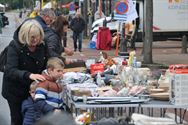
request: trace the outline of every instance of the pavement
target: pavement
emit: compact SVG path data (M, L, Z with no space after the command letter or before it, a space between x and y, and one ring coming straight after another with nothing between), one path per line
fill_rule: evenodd
M152 56L153 64L163 65L168 66L174 64L188 64L188 54L182 54L181 51L182 47L181 43L182 44L181 40L168 40L166 41L157 41L153 42L152 51ZM105 50L99 50L87 48L90 41L89 39L84 39L83 42L83 52L80 52L82 53L76 52L72 57L68 57L66 58L71 58L88 59L92 58L96 59L99 59L100 55L99 52ZM143 61L143 56L142 52L143 48L143 42L136 42L136 56L138 61ZM69 48L73 48L73 42L71 37L71 33L69 33L68 38L68 46ZM109 56L116 57L115 50L113 47L110 51L104 51L107 52Z

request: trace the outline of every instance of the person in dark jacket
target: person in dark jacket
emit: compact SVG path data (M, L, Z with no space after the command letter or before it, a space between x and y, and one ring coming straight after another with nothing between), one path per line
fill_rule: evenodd
M62 14L60 17L59 15L50 26L50 28L48 32L47 31L45 35L46 41L45 41L48 45L48 49L50 57L58 57L60 58L67 64L71 63L72 60L68 59L65 60L63 56L62 58L62 54L64 53L64 48L62 44L62 40L64 36L64 33L67 32L68 26L68 22L64 16Z
M50 51L50 53L49 51L50 55L52 55L58 51L61 51L61 53L63 52L67 54L65 55L71 55L69 56L73 55L73 51L71 49L63 47L64 46L60 47L58 47L62 49L54 50L58 48L52 49L50 48L54 45L56 45L54 44L60 41L54 41L55 39L53 41L49 40L49 35L51 35L53 31L51 29L49 26L55 21L56 16L53 10L51 9L46 8L42 10L41 9L40 15L36 16L35 18L41 25L44 31L44 40L48 47ZM54 52L51 54L52 51L56 51ZM59 26L59 28L63 28L61 27Z
M85 24L86 26L84 19L82 18L79 10L77 10L77 12L75 16L75 18L73 18L70 24L70 28L73 30L73 34L74 48L75 53L77 51L77 47L79 50L79 52L82 52L82 44L83 32L85 28ZM78 47L77 46L77 40L78 42Z
M44 35L44 40L48 47L50 57L60 57L64 62L66 66L65 66L66 68L82 66L83 65L85 65L85 62L82 60L77 60L79 61L72 59L68 59L64 57L66 56L62 56L62 53L69 56L73 55L73 50L65 47L64 48L61 42L62 37L63 33L67 30L68 25L67 24L67 20L63 19L65 18L60 16L55 19L55 13L50 9L45 9L40 11L40 16L36 16L36 18L35 18L42 26L44 30L45 36ZM51 28L50 26L51 24Z
M30 92L29 90L30 95L27 99L23 101L22 106L23 121L23 125L33 125L38 119L39 121L40 116L41 116L40 112L37 112L36 109L34 101L35 91L38 83L34 81L34 82L31 83L30 88Z
M11 120L11 124L14 125L22 125L23 120L21 111L21 107L23 100L27 99L29 95L29 91L30 85L32 81L37 80L41 81L45 80L45 77L41 75L41 72L45 69L48 57L48 53L45 45L43 41L44 35L44 34L43 30L41 26L36 20L31 19L26 21L14 32L13 40L12 40L9 45L7 56L7 61L4 74L3 76L2 95L8 102L10 110Z

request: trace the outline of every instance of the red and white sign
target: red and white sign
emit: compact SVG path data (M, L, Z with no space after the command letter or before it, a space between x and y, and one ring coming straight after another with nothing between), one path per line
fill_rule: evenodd
M98 63L94 64L91 64L90 66L90 70L91 74L98 73L99 72L101 72L99 73L104 72L104 64L102 63Z
M126 22L130 22L136 19L138 16L136 9L136 3L132 3L134 2L132 0L128 0L125 2L118 2L116 5L116 10L114 10L114 19L118 20L119 21Z

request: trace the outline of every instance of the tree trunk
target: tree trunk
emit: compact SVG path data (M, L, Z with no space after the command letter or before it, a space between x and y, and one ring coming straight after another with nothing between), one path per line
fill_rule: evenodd
M153 0L145 0L144 3L144 39L143 43L144 41L143 50L143 63L146 64L151 64L153 63L152 58L152 50L153 34Z
M181 52L182 54L186 54L187 52L187 36L185 34L182 38L182 48Z
M85 0L83 2L83 13L82 14L86 24L85 26L86 26L84 31L84 35L86 38L87 34L87 21L88 23L87 19L88 7L88 6L87 2L89 1Z

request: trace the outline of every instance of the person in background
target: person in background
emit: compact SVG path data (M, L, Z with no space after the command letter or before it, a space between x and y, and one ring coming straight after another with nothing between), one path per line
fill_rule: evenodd
M19 18L22 18L23 12L21 9L19 13Z
M82 46L83 32L85 28L86 25L84 19L81 17L80 10L77 10L75 17L73 18L70 24L70 27L73 31L73 35L74 49L75 53L77 50L78 49L79 49L79 52L82 52ZM77 40L78 42L78 47L77 46Z
M130 47L130 49L136 50L134 49L136 49L135 46L135 39L137 30L136 26L135 21L131 21L133 22L129 22L125 24L125 39Z
M11 120L11 125L22 125L23 119L21 109L22 104L23 100L27 99L29 95L29 91L30 85L33 81L37 80L40 81L44 81L46 78L40 74L46 67L48 57L48 53L45 45L43 41L44 35L44 34L43 30L41 26L36 20L32 19L25 21L15 32L13 38L8 47L7 57L7 61L4 74L3 76L2 95L8 102L10 110Z
M23 121L23 125L32 125L37 121L40 116L40 115L37 111L36 113L34 102L35 91L37 86L37 81L36 83L35 81L31 83L30 88L30 92L29 90L30 95L27 99L23 101L22 106Z
M37 107L37 111L40 111L41 113L41 114L45 115L51 112L60 112L63 108L62 89L63 91L61 84L55 82L63 77L64 63L62 60L57 57L50 57L47 63L47 69L43 71L43 74L42 74L46 79L47 80L38 83L35 93L35 106Z
M50 51L50 55L53 56L55 55L52 55L52 51L54 51L54 53L57 53L57 51L61 51L61 53L64 52L65 54L70 56L73 55L73 51L71 49L63 47L59 47L62 49L55 50L58 48L52 48L52 44L54 45L55 45L55 43L59 43L59 41L55 41L58 39L48 38L51 36L48 36L54 34L53 32L52 34L52 29L50 27L51 24L55 21L56 17L56 16L53 10L51 9L46 8L42 10L41 9L40 15L36 16L35 19L40 23L43 28L45 34L44 39L44 40L48 47ZM62 26L61 28L59 25L55 27L58 27L58 31L59 30L62 28L62 29L61 33L60 33L56 35L60 35L57 37L61 38L62 36L62 32L64 29ZM69 61L67 61L66 64L69 64ZM63 60L66 60L63 56L62 58L64 58ZM64 23L59 22L62 24ZM53 41L50 40L52 39ZM53 43L54 42L54 44Z
M38 14L39 16L39 10L38 9L34 9L28 16L30 17L28 18L33 18L37 16Z
M64 52L64 48L62 44L62 40L64 36L64 33L67 32L68 26L68 22L64 16L62 15L60 16L58 16L50 26L50 28L48 32L47 31L45 36L46 38L46 44L47 42L50 57L58 57L62 59L66 64L68 64L72 61L67 59L65 61L65 58L61 56Z
M66 47L67 47L67 32L68 30L64 32L63 37L63 46ZM69 16L65 16L65 17L68 22L68 28L71 28L69 27L70 25Z
M59 16L63 14L61 6L61 4L57 4L55 10L54 11L56 16Z
M66 47L67 47L67 31L65 31L63 35L63 46Z

